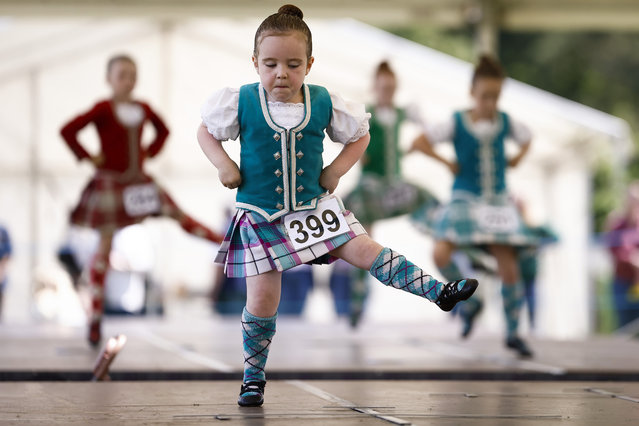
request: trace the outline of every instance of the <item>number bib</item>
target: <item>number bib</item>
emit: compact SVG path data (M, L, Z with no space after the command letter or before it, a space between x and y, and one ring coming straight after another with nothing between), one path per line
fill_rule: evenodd
M332 198L320 202L316 209L297 213L289 214L284 217L284 224L289 237L294 248L298 250L348 232L350 229L342 212L337 199Z
M500 206L483 205L476 207L477 221L480 230L482 231L498 233L504 233L515 232L519 227L519 216L514 206Z
M402 209L415 203L418 196L418 193L415 187L402 183L390 185L387 191L384 195L381 201L382 207L386 213L392 213L399 209Z
M152 183L146 184L134 185L126 187L123 191L123 202L126 213L130 216L137 216L146 215L160 211L160 200L158 190L156 185Z

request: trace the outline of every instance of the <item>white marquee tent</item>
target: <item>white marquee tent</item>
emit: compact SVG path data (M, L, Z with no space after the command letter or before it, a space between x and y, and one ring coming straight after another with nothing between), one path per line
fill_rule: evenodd
M213 89L253 82L257 77L250 62L253 35L258 23L255 19L220 19L70 18L39 18L0 19L0 221L9 227L16 249L10 272L12 280L4 301L7 321L28 321L33 275L38 268L54 262L55 252L67 234L67 215L91 171L89 164L77 164L59 136L60 124L108 93L104 80L105 61L113 53L126 52L137 58L139 72L137 96L148 101L163 115L172 132L164 151L148 168L186 211L220 231L224 231L224 210L232 203L234 194L220 186L216 173L200 151L194 136L199 120L199 105ZM562 338L580 337L591 331L593 287L588 272L589 258L591 172L595 158L608 155L619 165L632 149L628 127L622 120L509 79L502 98L502 107L531 127L535 136L532 154L508 177L515 193L526 202L535 223L548 223L559 232L560 242L544 251L539 284L539 333ZM348 98L368 101L372 70L382 58L390 60L400 79L399 103L416 103L429 123L444 119L456 108L467 106L471 65L353 20L310 20L316 61L307 82L324 85ZM156 273L169 289L180 283L195 289L205 289L210 283L213 248L181 233L176 225L162 219L147 225L157 253ZM376 285L369 311L370 319L425 320L442 314L403 294ZM377 225L374 233L381 242L401 249L409 257L434 271L430 255L433 241L415 232L404 218ZM446 199L452 178L442 167L422 156L412 155L403 159L406 178L424 186ZM342 195L356 182L358 170L353 170L342 180ZM89 128L80 135L91 147L97 147L95 132ZM403 132L405 145L418 130L409 126ZM326 159L335 155L338 148L327 141ZM495 329L502 325L498 318L489 324ZM237 156L237 147L229 142L230 150Z

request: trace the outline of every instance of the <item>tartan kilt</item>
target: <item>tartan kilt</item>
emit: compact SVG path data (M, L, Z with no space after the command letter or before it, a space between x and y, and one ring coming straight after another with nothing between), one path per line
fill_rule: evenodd
M224 264L226 275L230 277L242 277L258 275L273 270L283 271L302 264L329 264L338 259L328 253L331 251L359 235L366 234L366 232L353 213L344 209L342 201L336 195L328 195L337 199L350 230L346 233L315 244L300 250L295 249L286 231L283 216L271 222L256 213L241 209L237 209L214 262Z
M458 246L471 246L497 244L519 247L540 245L544 236L525 225L513 202L505 195L488 199L461 191L453 194L451 202L445 205L432 204L427 208L415 212L410 218L416 227L439 240L449 241ZM510 208L516 217L516 221L513 227L507 230L502 230L491 228L482 221L479 212L486 207Z
M357 216L361 223L371 224L376 221L412 213L419 209L423 209L427 205L438 204L434 196L429 191L398 178L385 178L372 174L363 174L354 190L344 198L345 205Z
M97 171L82 191L80 200L71 213L70 220L72 224L93 228L98 230L105 229L117 229L140 222L150 216L167 215L178 208L166 191L162 188L148 175L140 173L133 178L123 179L121 173ZM125 190L138 185L148 185L156 191L158 199L157 207L153 211L141 213L136 212L132 213L125 208L124 197Z

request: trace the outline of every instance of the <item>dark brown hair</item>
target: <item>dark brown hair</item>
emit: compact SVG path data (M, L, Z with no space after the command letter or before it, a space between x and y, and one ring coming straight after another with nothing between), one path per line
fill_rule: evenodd
M478 63L475 67L472 79L473 86L479 78L494 78L502 80L507 76L498 60L486 54L480 56Z
M393 77L395 77L395 73L394 72L391 68L388 62L389 61L383 60L385 61L380 62L375 71L375 78L379 77L382 74L387 74Z
M258 46L265 33L276 34L281 34L293 31L300 31L306 38L306 50L307 58L312 57L312 37L310 29L303 20L303 12L296 6L289 4L285 4L279 8L278 12L269 16L261 23L256 32L254 40L254 47L253 54L257 59L258 53Z
M134 60L129 55L123 54L113 55L108 61L107 64L107 75L109 74L111 70L115 63L122 61L123 62L128 62L135 66L136 65Z

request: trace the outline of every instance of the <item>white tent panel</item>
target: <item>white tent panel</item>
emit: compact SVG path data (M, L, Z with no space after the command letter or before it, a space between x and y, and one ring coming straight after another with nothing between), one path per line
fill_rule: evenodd
M6 82L0 81L0 101L0 147L2 154L0 158L0 175L20 173L27 169L30 161L30 147L32 136L32 127L29 121L31 105L31 99L28 95L30 90L28 77Z

